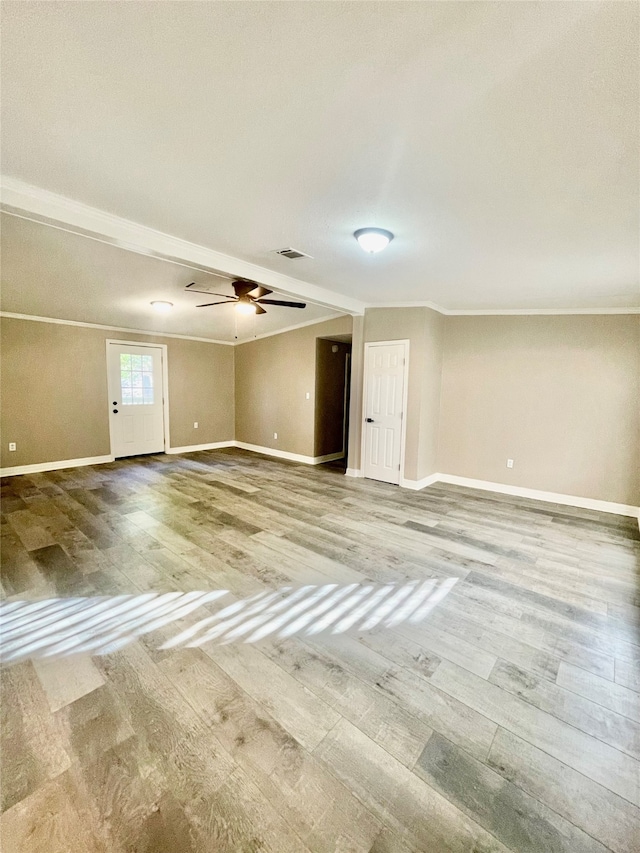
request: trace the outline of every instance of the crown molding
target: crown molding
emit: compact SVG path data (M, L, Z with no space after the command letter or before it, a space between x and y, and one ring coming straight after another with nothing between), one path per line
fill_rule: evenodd
M235 346L235 342L165 332L107 325L31 315L4 311L0 311L0 317L5 318L39 322L112 331L158 337L188 340L226 346Z
M396 301L389 301L391 302L371 303L366 303L366 309L379 309L402 308L428 308L441 314L445 315L449 313L447 309L430 301L406 301L402 302Z
M428 308L446 316L587 315L640 314L640 307L574 308L449 309L430 301L418 301L367 303L345 295L164 233L3 174L0 178L0 208L6 213L82 235L133 252L150 256L212 274L223 273L227 276L245 277L257 281L283 294L304 299L327 308L354 315L363 315L366 308Z
M366 305L366 309L415 308L428 308L445 316L524 316L547 315L617 315L640 314L640 307L586 308L521 308L499 309L448 309L429 301L414 301L410 302L398 302L370 303Z
M264 333L250 337L235 341L233 345L239 345L281 334L299 329L305 327L327 322L339 318L334 315L326 315L328 316L306 321L280 329L273 331Z
M533 308L509 309L480 309L458 310L445 310L441 312L448 316L531 316L554 315L617 315L640 314L640 307L621 307L619 308Z
M331 309L353 314L363 314L366 306L363 302L327 289L164 233L8 176L0 176L0 198L2 209L9 213L22 211L30 214L29 218L44 224L54 225L62 223L70 229L86 236L100 235L104 241L126 250L189 264L195 264L205 271L224 273L232 277L243 277L254 280L282 294L305 299Z
M315 325L340 318L332 314L258 335L232 341L221 340L166 332L108 325L54 318L4 311L0 311L0 318L14 319L38 322L112 331L157 337L180 339L233 347L261 339L293 331L308 326Z

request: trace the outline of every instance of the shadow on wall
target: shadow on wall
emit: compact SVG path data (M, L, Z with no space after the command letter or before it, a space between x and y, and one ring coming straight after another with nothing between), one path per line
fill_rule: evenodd
M316 343L315 412L314 437L314 456L331 456L335 459L342 458L346 461L347 456L349 404L352 344L350 335L333 338L317 338Z
M341 585L332 583L266 591L227 604L218 600L232 597L227 590L136 594L115 596L58 598L38 601L14 601L0 605L0 616L3 625L0 658L3 663L15 663L31 658L55 659L80 653L98 655L113 653L149 633L162 630L160 649L193 648L211 644L254 643L267 638L310 637L324 633L339 634L351 629L366 631L378 627L392 628L406 621L415 624L421 622L455 585L457 577L403 583ZM180 622L180 631L166 640L166 628L174 622Z

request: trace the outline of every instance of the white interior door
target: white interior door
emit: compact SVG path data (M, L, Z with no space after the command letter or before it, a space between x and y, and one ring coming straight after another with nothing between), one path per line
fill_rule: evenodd
M163 359L163 348L158 346L109 342L107 348L109 406L111 449L113 457L120 457L164 451Z
M406 346L405 342L366 345L365 362L363 472L365 477L395 484L400 482L403 434L403 410L407 360Z

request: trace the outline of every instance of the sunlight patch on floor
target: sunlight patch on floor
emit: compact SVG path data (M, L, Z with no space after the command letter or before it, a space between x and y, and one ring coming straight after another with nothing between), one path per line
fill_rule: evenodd
M114 652L143 636L180 621L178 634L158 644L159 649L194 648L209 644L254 643L269 638L310 637L324 633L340 634L349 630L367 631L379 626L392 628L406 621L413 624L421 622L455 585L457 577L404 583L368 584L286 586L274 591L265 591L225 605L220 599L231 595L228 590L158 593L92 597L58 598L35 601L13 601L0 604L0 662L13 663L30 658L58 658L82 653L99 655ZM202 607L206 613L190 624L183 626Z

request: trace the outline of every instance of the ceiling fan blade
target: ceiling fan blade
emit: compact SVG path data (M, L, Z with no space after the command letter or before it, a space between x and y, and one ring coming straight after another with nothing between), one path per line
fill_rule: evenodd
M255 313L256 315L260 314L264 314L268 312L257 303L253 303L255 304Z
M265 299L257 299L256 302L262 304L266 304L283 306L302 309L306 307L306 303L301 303L286 301L275 300Z
M259 286L253 281L242 279L237 279L232 282L232 286L237 297L245 296Z
M235 302L235 300L231 299L221 302L208 303L195 306L199 308L202 307L208 307L216 305L224 304L228 304L230 302Z
M252 299L260 299L265 296L266 296L274 291L265 288L258 284L255 288L247 293Z

